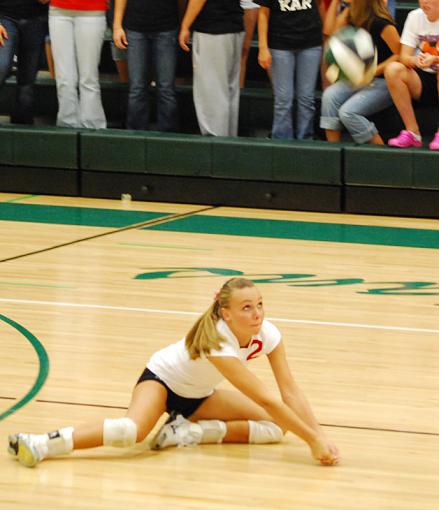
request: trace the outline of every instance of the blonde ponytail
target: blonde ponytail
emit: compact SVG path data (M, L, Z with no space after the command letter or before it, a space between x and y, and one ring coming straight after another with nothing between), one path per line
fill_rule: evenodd
M195 323L187 334L185 340L185 345L188 351L190 358L194 360L204 355L208 355L211 350L219 350L221 342L225 339L217 332L216 325L221 316L221 308L228 307L231 295L235 289L241 289L247 287L252 287L255 285L250 280L243 278L233 278L224 283L214 301L199 319Z

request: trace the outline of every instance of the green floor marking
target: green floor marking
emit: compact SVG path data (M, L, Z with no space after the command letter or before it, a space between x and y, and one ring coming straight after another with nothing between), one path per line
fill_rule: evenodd
M155 248L176 249L180 250L199 251L213 251L209 248L199 248L187 246L172 245L158 244L134 243L118 243L119 246L133 247L146 248Z
M143 228L164 231L258 237L265 238L291 239L374 245L409 247L439 249L439 230L416 229L412 228L379 227L297 221L258 219L199 215L180 219L170 222Z
M147 226L142 228L164 231L215 234L270 238L376 245L439 249L439 230L392 227L383 227L300 221L276 220L214 216L200 214L173 220L159 225ZM48 206L33 204L0 203L0 220L116 228L124 227L160 218L166 218L173 213L159 213L144 211L136 211L58 206ZM186 249L203 249L186 247Z
M1 421L18 410L25 405L37 395L43 386L48 376L49 368L49 359L46 351L40 341L35 336L22 326L6 316L0 315L0 319L14 328L26 338L31 344L37 353L39 361L39 371L34 384L24 397L22 398L11 407L0 415L0 421ZM17 358L17 364L21 361Z
M72 285L62 285L40 284L26 283L18 282L4 281L0 281L0 286L17 286L21 287L42 288L50 288L71 289L75 289L76 287Z
M171 213L161 213L107 209L74 207L62 206L49 206L33 204L0 203L0 220L7 221L13 221L83 226L100 227L119 228L154 219L168 216Z

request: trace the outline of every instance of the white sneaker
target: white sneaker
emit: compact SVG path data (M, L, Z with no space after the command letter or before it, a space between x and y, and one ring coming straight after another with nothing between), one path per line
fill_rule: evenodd
M13 456L16 457L21 464L27 467L33 467L41 461L45 457L42 446L41 444L33 439L31 434L24 434L21 433L17 434L13 434L9 436L8 452Z
M18 456L18 442L19 434L10 434L8 438L8 452L11 456L16 457Z
M199 444L202 437L202 429L197 423L193 423L186 419L182 415L178 415L175 419L164 424L150 443L150 448L156 450L172 446L187 446Z

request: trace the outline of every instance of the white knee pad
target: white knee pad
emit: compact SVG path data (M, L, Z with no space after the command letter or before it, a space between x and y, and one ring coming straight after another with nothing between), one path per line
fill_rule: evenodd
M126 416L125 418L113 419L105 419L103 429L103 442L105 446L122 447L130 447L135 445L137 437L137 426L135 422Z
M258 444L262 444L277 443L281 441L283 437L283 432L281 428L273 422L267 421L255 421L249 420L249 443Z

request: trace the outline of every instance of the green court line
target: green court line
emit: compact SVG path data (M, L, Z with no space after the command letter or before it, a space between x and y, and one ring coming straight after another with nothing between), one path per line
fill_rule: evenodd
M25 195L27 196L20 197L13 199L11 199L4 202L6 203L15 203L24 200L34 198L40 196L38 195Z
M75 289L76 287L72 285L59 285L41 284L23 283L19 282L1 281L0 280L0 285L25 287L38 288L54 288L71 289Z
M314 241L407 247L439 249L439 230L416 229L410 228L381 227L295 221L244 218L201 215L196 215L171 222L142 228L146 230L154 230L178 232L257 237Z
M169 216L169 213L161 213L107 209L74 207L64 206L49 206L34 204L0 203L0 220L7 221L29 222L51 224L119 228L147 221L158 218Z
M0 319L14 328L26 338L31 344L37 353L39 361L39 371L36 380L32 387L23 398L22 398L11 407L0 415L0 421L1 421L21 408L25 405L37 395L43 386L48 376L49 370L49 361L48 354L39 340L25 328L11 319L5 316L0 314ZM17 357L17 363L19 363L19 357Z
M183 246L175 245L154 244L138 243L118 243L119 246L135 247L146 248L159 248L174 249L194 251L212 251L212 249L208 248L199 248Z

